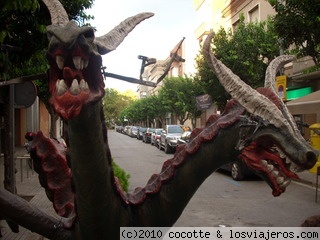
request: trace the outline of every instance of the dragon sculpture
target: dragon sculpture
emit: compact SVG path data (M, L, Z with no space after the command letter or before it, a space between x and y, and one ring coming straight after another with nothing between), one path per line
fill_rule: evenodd
M55 140L47 138L40 132L27 134L26 138L30 141L29 150L41 183L60 218L51 216L8 191L0 190L0 213L3 217L50 239L118 239L120 226L172 226L177 220L197 189L210 174L223 165L239 157L250 167L262 176L271 187L273 195L277 196L284 192L291 179L299 177L293 172L311 168L316 162L317 154L302 137L285 105L275 92L273 80L278 70L285 63L292 60L292 56L281 56L272 61L267 70L265 87L256 91L242 81L214 56L210 49L210 45L213 34L208 37L203 46L203 53L209 65L216 73L221 83L234 99L229 101L222 115L211 115L204 129L195 129L192 133L191 140L187 145L179 146L173 158L165 161L160 173L152 176L145 187L136 189L130 193L124 192L113 173L111 162L111 156L107 141L107 134L101 109L101 99L104 94L104 85L101 70L101 55L114 50L137 24L154 14L143 13L127 19L104 36L95 39L93 29L88 27L79 27L73 22L68 20L68 15L58 0L43 0L51 13L52 25L48 26L49 45L47 57L50 65L49 80L50 101L55 110L67 123L68 133L67 148Z

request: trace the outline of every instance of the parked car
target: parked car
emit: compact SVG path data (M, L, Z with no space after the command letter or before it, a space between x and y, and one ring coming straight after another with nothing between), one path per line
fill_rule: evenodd
M129 134L127 134L131 137L137 137L138 127L136 126L131 126L130 131L129 129Z
M239 181L243 180L248 177L254 175L254 173L244 162L240 160L237 160L233 162L225 165L220 168L220 170L224 170L228 172L230 172L231 176L234 180Z
M120 133L122 133L124 128L123 126L116 126L116 131Z
M162 129L156 129L152 132L151 137L151 145L153 145L157 147L158 147L159 143L159 141Z
M167 125L164 130L162 130L160 137L159 144L159 148L160 150L163 148L166 154L167 153L174 152L176 148L178 140L179 139L180 139L184 131L182 127L179 125Z
M178 139L177 144L177 145L182 144L188 143L191 135L191 131L186 131L180 136L182 137Z
M142 140L142 135L143 133L146 129L146 127L139 127L138 130L137 134L137 138L138 140Z
M143 130L142 137L142 141L146 143L152 142L151 141L151 135L154 130L154 128L147 128L144 132Z
M125 135L129 135L129 133L131 126L125 126L123 132Z
M249 168L244 162L240 160L237 160L233 162L225 165L220 168L219 170L223 170L229 172L230 172L232 178L237 181L243 180L247 177L254 175L253 171L249 169ZM178 143L176 144L184 144L189 142L191 134L191 131L187 131L183 133L180 139L178 139Z

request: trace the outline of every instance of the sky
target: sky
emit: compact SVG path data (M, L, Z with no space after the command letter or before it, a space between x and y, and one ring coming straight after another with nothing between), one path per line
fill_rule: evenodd
M194 72L194 65L193 60L199 49L198 44L195 38L194 32L198 25L192 0L117 0L113 1L105 0L95 0L91 9L87 11L88 14L93 15L95 19L89 22L98 31L94 35L100 36L105 34L127 18L142 12L154 12L154 16L141 22L125 39L118 47L117 49L103 56L103 65L107 67L106 71L112 73L130 77L139 78L141 62L136 56L141 55L160 60L164 60L168 57L170 52L183 37L185 37L185 57L186 61L185 65L186 73L190 74ZM136 91L137 84L128 83L124 81L111 78L107 78L105 82L107 88L113 88L121 92L128 90Z

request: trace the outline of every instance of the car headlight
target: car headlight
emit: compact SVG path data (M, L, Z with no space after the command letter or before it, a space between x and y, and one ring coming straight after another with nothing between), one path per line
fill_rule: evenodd
M168 137L168 140L177 140L179 138L175 137Z

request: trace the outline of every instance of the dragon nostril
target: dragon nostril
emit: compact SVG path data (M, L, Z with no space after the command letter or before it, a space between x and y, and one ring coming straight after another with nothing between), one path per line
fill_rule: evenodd
M317 161L318 153L319 152L313 151L308 151L306 154L306 161L305 163L308 168L312 168L316 162Z

